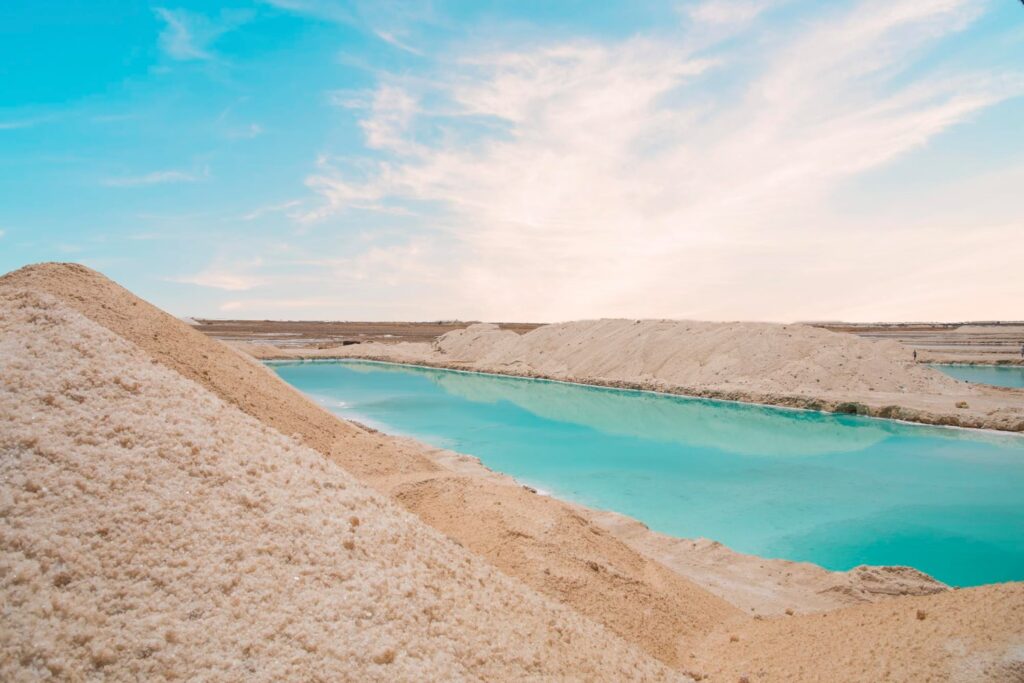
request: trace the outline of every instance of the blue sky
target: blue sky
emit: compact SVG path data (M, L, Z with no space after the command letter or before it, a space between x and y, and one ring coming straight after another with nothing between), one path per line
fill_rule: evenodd
M41 0L0 5L0 271L45 260L82 261L178 315L254 318L557 320L605 316L783 320L822 319L884 320L1024 318L1024 7L1016 0L701 0L673 2L352 2L285 0L217 4Z

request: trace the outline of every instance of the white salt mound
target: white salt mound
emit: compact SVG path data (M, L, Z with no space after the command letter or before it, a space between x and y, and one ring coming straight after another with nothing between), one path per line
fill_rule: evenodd
M442 335L435 343L435 350L445 359L482 368L507 369L553 377L632 382L659 382L678 387L697 387L770 393L887 392L965 393L962 385L939 372L913 363L910 350L893 341L875 341L804 325L741 322L723 323L693 321L604 319L544 325L522 336L490 324L478 324Z
M141 350L49 297L22 290L0 289L0 680L198 678L205 680L479 680L565 679L610 680L672 679L675 675L593 623L494 570L314 452L222 402L210 392L150 359Z

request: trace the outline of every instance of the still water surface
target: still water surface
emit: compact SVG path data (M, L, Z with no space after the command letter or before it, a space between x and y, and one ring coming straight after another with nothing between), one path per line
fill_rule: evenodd
M1024 579L1024 437L903 424L895 422L539 381L360 361L273 363L278 375L337 414L438 446L479 457L485 465L565 499L629 515L668 535L713 538L743 553L808 561L841 571L862 564L912 565L954 586Z
M1024 366L959 365L934 364L933 367L957 379L969 382L1016 388L1024 388Z

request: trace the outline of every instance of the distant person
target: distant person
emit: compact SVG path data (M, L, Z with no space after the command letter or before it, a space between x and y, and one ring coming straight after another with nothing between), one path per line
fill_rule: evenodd
M914 350L913 351L913 359L916 363L917 357L917 353L916 349Z
M1024 343L1023 344L1022 342L1020 351L1021 355L1021 358L1024 359ZM1024 2L1024 0L1021 1Z

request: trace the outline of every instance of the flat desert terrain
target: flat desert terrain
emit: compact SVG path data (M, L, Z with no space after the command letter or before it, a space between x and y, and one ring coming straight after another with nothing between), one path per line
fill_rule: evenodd
M371 342L386 344L404 342L432 342L446 333L466 328L472 323L456 321L416 322L355 322L333 321L272 321L189 319L190 323L199 331L221 341L258 343L287 348L330 348L346 345ZM541 325L530 323L499 323L499 327L521 333L528 332Z
M1020 349L1024 343L1024 321L1001 321L995 322L933 323L891 323L887 324L843 323L811 323L826 329L854 334L870 339L887 339L896 341L918 352L918 360L922 362L1024 365Z
M874 323L813 322L805 324L836 332L848 333L870 339L892 340L919 352L919 362L1001 364L1023 364L1020 349L1024 341L1024 321L997 322L925 323ZM366 342L390 343L409 342L432 342L444 334L467 327L474 323L457 321L415 322L279 321L191 319L192 324L200 331L219 340L267 344L280 347L294 347L327 348ZM499 322L498 327L524 334L542 325L538 323L519 323Z

